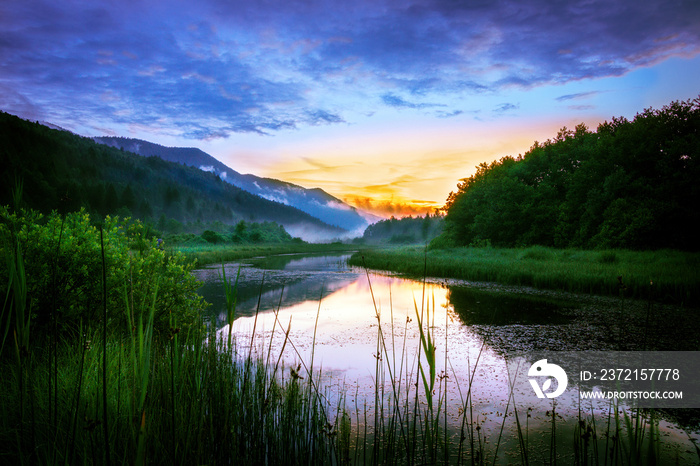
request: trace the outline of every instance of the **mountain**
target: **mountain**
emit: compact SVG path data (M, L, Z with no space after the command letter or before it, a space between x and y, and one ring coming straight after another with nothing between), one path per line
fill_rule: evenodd
M291 183L269 178L264 178L249 174L241 174L216 159L202 150L195 148L187 148L167 147L137 139L117 137L95 137L96 142L144 156L156 156L168 161L180 163L214 173L227 182L266 199L295 207L327 223L360 235L369 224L380 220L380 218L350 206L319 188L307 189Z
M145 157L97 143L91 139L24 120L0 111L0 205L13 204L13 188L22 185L22 200L25 206L44 212L55 210L62 212L74 211L83 208L97 217L113 215L136 217L152 223L165 232L172 232L213 222L232 225L241 221L252 222L271 221L283 225L290 234L309 240L328 240L347 234L346 230L328 224L294 207L265 199L221 180L216 174L156 157Z

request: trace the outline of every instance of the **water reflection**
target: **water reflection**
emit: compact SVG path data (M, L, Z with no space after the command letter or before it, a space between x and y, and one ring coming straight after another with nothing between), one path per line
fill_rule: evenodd
M535 298L525 295L497 295L488 292L462 287L452 287L449 291L447 298L458 313L464 325L511 325L515 324L534 325L559 325L569 323L572 317L561 311L571 304L567 302Z
M347 267L348 254L333 256L279 256L226 266L227 277L234 277L240 268L238 316L232 330L239 340L239 351L248 351L249 340L255 326L254 347L265 351L269 348L283 348L286 332L294 346L286 345L284 357L288 365L302 362L323 368L324 374L341 376L345 382L373 391L377 356L392 367L392 376L414 378L419 344L419 319L423 319L438 347L436 370L464 383L479 358L478 370L485 376L476 379L479 396L496 404L507 402L507 386L502 357L485 343L483 338L463 323L463 316L480 315L482 320L504 321L503 315L494 317L492 300L482 292L473 297L466 291L440 285L375 274L368 276L361 270ZM197 276L205 282L201 292L212 305L218 327L227 332L224 311L224 297L220 280L220 266L197 271ZM260 296L260 312L256 320L255 311ZM459 303L457 312L450 299ZM281 300L283 306L276 311ZM378 350L378 342L384 345Z
M574 322L571 301L512 294L493 294L469 287L420 282L378 274L366 275L364 271L346 266L348 254L316 256L284 255L226 264L227 277L234 280L239 271L237 317L230 330L236 337L238 354L245 355L252 350L272 361L283 359L287 367L303 364L308 372L322 371L324 384L336 395L328 395L329 400L338 401L343 393L346 402L372 405L376 390L389 395L394 387L404 392L419 388L418 360L425 366L425 355L421 351L418 321L422 319L436 346L436 389L445 394L445 412L453 429L462 423L467 392L473 409L469 420L481 426L484 438L493 441L505 424L507 434L505 443L518 450L512 408L514 401L529 396L530 384L510 385L511 370L505 360L510 348L521 350L549 348L576 350L571 335L577 334L582 342L591 335L587 326ZM209 321L223 332L228 332L220 265L194 271L204 283L200 291L212 305ZM532 444L550 442L552 400L538 406L517 406L527 421ZM573 390L557 399L557 413L563 416L557 429L570 426L568 434L560 435L557 442L571 442L578 413L582 407ZM683 433L670 423L662 423L663 433L679 443ZM604 402L582 406L587 413L595 412L604 420L608 407ZM524 359L520 365L528 368L534 361ZM512 411L504 418L507 406Z
M225 264L226 278L234 284L238 276L236 315L240 317L253 316L258 308L260 313L270 312L278 307L281 299L284 306L291 306L305 302L317 302L323 296L339 290L357 280L360 274L347 266L348 254L334 255L325 255L316 256L283 255L254 259L243 262ZM220 265L213 265L193 272L203 283L199 291L212 306L208 318L217 328L225 323L225 296L222 285L222 269Z

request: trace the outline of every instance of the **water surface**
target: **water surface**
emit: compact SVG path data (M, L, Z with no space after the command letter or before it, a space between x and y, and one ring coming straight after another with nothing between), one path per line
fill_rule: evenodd
M281 359L287 368L302 365L301 374L321 371L329 399L371 410L376 393L391 394L393 387L405 391L421 387L417 361L428 367L420 341L419 320L436 346L436 398L444 397L448 419L454 428L460 425L469 391L470 421L483 427L484 438L492 440L505 427L504 447L517 450L512 399L531 397L530 386L511 387L507 361L511 354L536 349L576 350L589 349L609 349L617 342L607 322L584 316L592 304L579 297L441 280L417 281L375 272L371 273L347 265L348 253L334 255L282 255L225 264L226 276L231 281L238 279L238 298L235 321L230 329L226 319L221 266L212 266L193 272L203 283L200 292L212 305L208 319L225 336L230 331L236 339L238 355L247 355L250 351L273 362ZM545 448L551 440L551 399L536 406L517 406L535 446L540 441ZM580 406L576 391L568 391L556 400L556 410L562 417L557 428L570 433L558 436L563 448L570 448ZM682 430L668 422L661 422L664 435L692 452ZM604 419L610 406L603 402L589 403L585 410ZM595 306L607 306L605 315L615 315L613 305L595 301ZM534 362L524 359L521 366L527 367Z

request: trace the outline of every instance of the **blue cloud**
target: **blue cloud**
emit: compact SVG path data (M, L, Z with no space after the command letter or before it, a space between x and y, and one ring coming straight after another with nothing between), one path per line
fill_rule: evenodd
M590 91L588 92L584 92L573 94L563 95L556 98L555 100L560 101L565 101L572 100L583 99L594 96L600 93L599 91Z
M503 103L499 105L494 109L494 112L498 113L502 113L514 110L516 110L519 108L519 104L507 103Z
M221 0L116 3L105 0L57 3L47 0L28 2L5 2L0 8L0 108L41 119L79 126L122 124L151 125L159 121L186 138L224 137L237 132L271 134L312 125L342 124L350 120L344 106L329 112L327 103L342 92L344 101L354 101L356 115L369 115L382 105L409 110L440 109L430 114L441 119L459 114L442 109L452 98L584 79L621 75L673 55L693 55L700 52L700 2L680 0L674 3L594 0L585 3L542 0L490 2L457 2L441 0L331 2L311 0L305 2ZM590 97L593 92L559 96L559 102ZM494 111L502 112L515 109L501 106Z
M399 108L422 109L436 107L441 107L445 106L444 104L430 103L416 103L408 101L392 93L388 93L381 96L383 103L389 106Z
M308 123L315 126L325 124L329 124L342 123L346 121L340 116L336 114L328 112L324 110L315 110L307 112L308 119L307 120Z
M458 116L464 113L462 110L457 110L449 112L441 111L437 111L435 115L439 118L451 118L457 116Z

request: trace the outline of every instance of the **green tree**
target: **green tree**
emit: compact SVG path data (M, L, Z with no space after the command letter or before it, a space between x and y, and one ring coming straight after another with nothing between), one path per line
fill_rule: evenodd
M136 197L131 186L131 184L127 184L122 193L120 205L126 207L132 211L137 206L137 202Z
M462 245L487 242L503 246L514 246L532 244L585 247L656 248L668 247L695 250L699 247L690 226L699 221L700 177L700 98L683 102L675 102L659 110L647 109L630 121L624 118L615 118L600 125L594 133L581 123L573 131L563 127L553 140L535 144L523 156L503 158L490 164L480 163L473 175L461 181L456 192L450 193L446 203L445 233L440 243Z
M110 213L114 213L119 206L119 200L116 189L113 183L108 183L105 190L105 195L102 212L104 216Z

